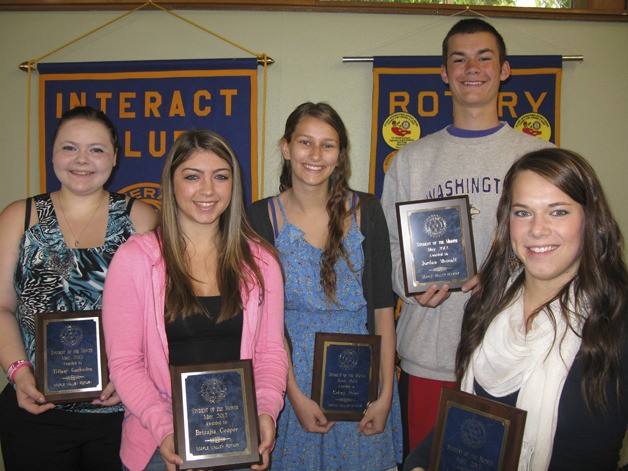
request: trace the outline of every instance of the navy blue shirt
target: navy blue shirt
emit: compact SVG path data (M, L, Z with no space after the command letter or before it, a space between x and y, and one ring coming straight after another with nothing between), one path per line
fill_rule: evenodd
M559 403L557 428L554 439L552 455L548 471L571 471L575 470L598 471L614 471L618 469L619 454L628 424L628 412L625 401L619 402L613 387L608 387L608 398L611 411L607 416L595 415L588 411L581 390L581 379L583 375L583 365L579 354L574 361L565 382ZM412 451L404 463L404 471L409 471L416 467L428 468L432 444L432 433L430 433L423 442ZM620 386L620 393L624 399L628 393L628 342L624 342ZM518 392L501 398L490 396L476 381L474 387L477 395L515 406Z

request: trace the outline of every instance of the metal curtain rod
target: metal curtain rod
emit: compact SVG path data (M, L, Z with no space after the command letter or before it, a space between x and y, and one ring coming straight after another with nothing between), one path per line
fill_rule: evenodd
M341 60L344 62L373 62L374 58L367 56L346 56ZM584 59L583 55L562 55L562 62L582 62Z
M263 57L257 57L257 61L259 66L263 66L265 62L269 65L271 65L275 63L274 59L270 57L266 56L265 58ZM28 72L29 66L29 61L26 61L19 64L18 68L24 72ZM31 63L30 66L31 70L37 70L37 63Z

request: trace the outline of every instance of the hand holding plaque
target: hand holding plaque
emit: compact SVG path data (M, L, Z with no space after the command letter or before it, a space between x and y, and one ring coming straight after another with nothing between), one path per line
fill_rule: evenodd
M35 374L37 385L49 402L57 403L87 401L98 398L108 382L108 374L102 327L101 311L77 311L69 312L43 313L35 315L35 329L36 363Z
M517 470L520 455L527 412L502 403L448 388L442 388L437 419L434 431L429 471L451 470L504 471Z
M468 195L458 197L396 203L398 225L406 296L413 296L427 291L430 286L448 284L450 289L459 289L476 274L476 266L469 210Z
M259 452L259 429L251 360L183 366L170 366L175 434L175 449L184 462L178 469L203 468L219 469L228 466L248 466L262 462Z
M381 336L350 334L338 334L317 332L315 338L314 360L311 399L318 403L328 420L353 421L360 421L370 402L377 399L378 388Z

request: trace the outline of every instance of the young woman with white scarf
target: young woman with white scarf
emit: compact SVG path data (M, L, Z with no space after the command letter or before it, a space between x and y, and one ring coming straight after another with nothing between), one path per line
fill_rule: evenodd
M614 470L618 468L619 453L628 423L628 412L624 398L628 392L628 343L626 339L626 321L628 313L628 275L623 257L622 235L609 207L598 179L592 167L580 155L561 149L544 149L527 154L514 163L506 176L497 212L497 226L490 251L481 269L481 286L466 305L457 357L457 377L462 390L510 404L528 411L518 471L569 470ZM404 469L420 469L425 466L419 446L410 456Z

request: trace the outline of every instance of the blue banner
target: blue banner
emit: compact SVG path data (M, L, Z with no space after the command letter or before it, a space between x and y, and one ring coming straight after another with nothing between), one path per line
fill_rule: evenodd
M257 197L257 58L245 59L183 60L38 64L40 76L39 114L40 122L40 187L42 192L56 191L60 186L52 167L52 136L63 112L76 106L88 105L103 111L111 118L119 134L120 148L117 165L107 189L139 198L159 208L161 198L160 181L164 158L179 134L191 129L210 129L225 137L234 149L241 165L246 203Z
M405 57L375 57L373 67L373 105L369 191L381 197L385 172L397 151L405 144L440 130L453 123L453 105L448 85L442 81L440 73L442 61L442 56ZM562 71L562 58L558 56L510 56L511 75L501 86L498 101L498 113L501 120L507 122L514 128L559 145L560 117L560 90Z

